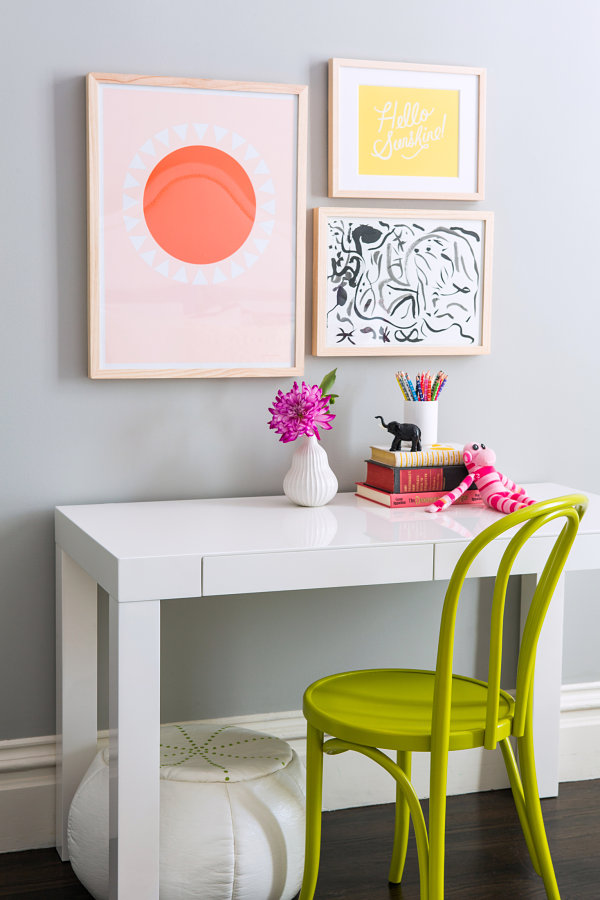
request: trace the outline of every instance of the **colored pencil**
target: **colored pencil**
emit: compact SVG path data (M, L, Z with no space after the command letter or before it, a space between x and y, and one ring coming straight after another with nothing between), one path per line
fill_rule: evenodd
M414 385L407 372L403 371L396 372L396 380L405 400L410 401L414 401L429 402L437 400L447 380L447 375L443 370L439 370L433 378L431 371L427 370L416 374Z
M401 373L396 373L396 379L399 386L403 395L405 400L409 401L409 397L404 386L401 376Z

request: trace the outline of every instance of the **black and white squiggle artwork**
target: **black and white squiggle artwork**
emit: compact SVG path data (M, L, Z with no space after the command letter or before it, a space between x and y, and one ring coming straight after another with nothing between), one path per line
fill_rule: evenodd
M360 348L435 346L466 347L480 344L482 326L481 293L482 289L484 222L476 219L389 218L382 209L382 218L353 216L328 218L327 226L327 346L334 347Z

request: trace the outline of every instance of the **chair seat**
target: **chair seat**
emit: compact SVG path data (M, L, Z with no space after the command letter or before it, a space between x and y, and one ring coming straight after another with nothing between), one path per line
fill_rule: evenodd
M435 673L431 671L406 669L376 669L342 673L320 679L308 687L304 696L303 711L308 722L324 733L355 743L387 749L429 751L431 747L431 724ZM453 676L451 724L449 750L458 750L483 746L486 714L487 683L462 676ZM497 735L498 742L511 734L514 700L508 693L501 691Z

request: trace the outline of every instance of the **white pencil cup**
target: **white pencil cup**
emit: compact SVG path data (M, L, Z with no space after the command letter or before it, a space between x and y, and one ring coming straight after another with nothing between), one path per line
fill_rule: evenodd
M438 442L438 400L432 400L430 401L405 401L404 406L404 422L417 425L421 431L421 442L424 449Z

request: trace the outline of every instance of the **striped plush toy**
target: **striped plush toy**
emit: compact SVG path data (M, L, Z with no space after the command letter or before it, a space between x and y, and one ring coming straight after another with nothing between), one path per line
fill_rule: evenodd
M485 504L503 513L509 513L537 502L528 497L525 490L497 471L494 465L496 457L494 451L483 444L472 443L465 446L463 450L463 461L469 473L453 491L448 493L426 508L427 512L440 512L457 500L474 482Z

